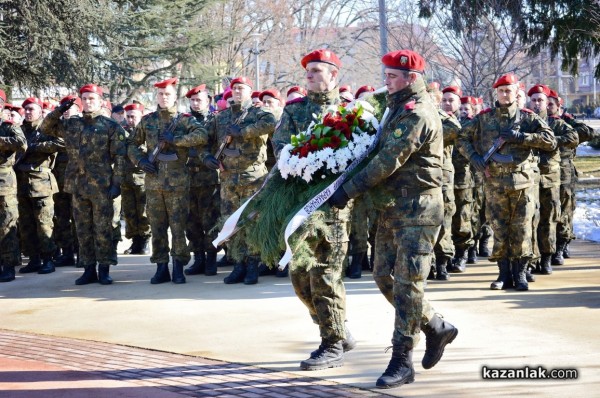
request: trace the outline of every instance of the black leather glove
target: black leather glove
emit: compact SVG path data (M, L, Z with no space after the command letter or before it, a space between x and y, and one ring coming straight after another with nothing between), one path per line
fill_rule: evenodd
M59 113L62 114L66 112L76 101L76 98L72 98L62 103L64 104L61 104L56 108Z
M173 144L174 138L174 137L173 133L168 132L164 132L160 134L159 134L158 138L159 142L165 142L169 144Z
M500 132L500 137L509 143L523 143L525 138L524 134L517 130L504 130Z
M230 125L228 131L228 135L232 136L233 137L240 137L242 136L241 127L240 127L237 125Z
M336 208L341 209L345 208L350 199L349 197L343 188L344 187L339 187L334 193L328 200L329 205Z
M138 163L138 167L142 169L145 172L151 174L157 174L158 171L156 167L147 159L143 159Z
M208 168L214 170L218 170L220 167L220 163L218 159L217 159L212 155L207 155L203 160L204 165Z
M108 199L111 200L112 200L120 196L121 194L121 190L120 185L116 184L111 184L108 191Z
M485 162L482 156L478 154L473 154L470 160L472 165L476 170L481 172L485 172L486 166Z

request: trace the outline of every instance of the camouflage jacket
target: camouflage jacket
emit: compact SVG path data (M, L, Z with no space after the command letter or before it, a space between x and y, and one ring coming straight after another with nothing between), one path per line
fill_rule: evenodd
M438 110L442 122L443 132L444 153L442 166L443 174L443 189L445 190L449 188L454 189L454 166L452 162L452 156L454 145L461 127L457 118L453 115L447 113L442 110Z
M125 158L126 154L126 134L122 127L114 120L102 115L100 111L92 113L84 113L82 117L62 119L58 110L54 110L44 118L40 129L47 135L62 138L66 147L69 160L67 166L65 178L65 192L73 194L77 192L88 196L97 195L105 195L112 183L120 182L123 176Z
M377 189L373 195L385 195L395 199L386 209L387 227L399 227L407 225L439 225L443 219L442 179L442 167L444 151L443 130L439 114L435 108L426 90L424 81L420 78L416 82L402 90L388 96L387 103L390 111L381 132L380 140L374 150L374 156L366 166L342 186L351 199L373 188Z
M136 128L128 146L128 155L132 162L136 165L159 145L158 136L165 131L178 116L179 118L173 132L174 138L173 145L165 151L174 151L177 155L178 160L166 162L157 161L158 174L146 174L145 179L146 190L157 190L176 191L189 189L189 173L187 164L189 148L198 145L204 145L208 140L208 133L199 122L189 113L179 115L175 106L170 109L161 109L144 116Z
M575 117L568 113L564 113L561 118L571 127L576 131L578 135L579 143L586 142L598 137L598 133L597 133L589 126L582 122L575 119Z
M126 155L124 165L125 163L124 171L123 184L130 186L140 186L144 185L145 178L145 174L143 170L135 165ZM133 134L135 128L128 125L124 127L126 134L126 141L127 145L130 145Z
M498 137L502 129L511 128L517 128L526 135L523 143L505 143L497 153L512 156L513 161L509 163L498 163L492 160L488 164L489 178L495 179L507 188L522 189L531 186L533 182L532 162L534 149L545 151L551 151L555 149L557 144L554 134L545 121L528 109L519 110L515 102L507 107L500 107L490 108L481 112L468 123L463 126L458 142L459 151L470 160L474 154L484 155L492 147L494 139Z
M230 107L216 114L206 125L211 140L219 145L225 141L230 125L237 124L241 129L241 137L234 137L227 147L228 153L221 160L224 170L221 174L221 178L234 179L243 184L244 182L251 183L267 174L265 163L267 159L266 145L268 137L273 134L276 123L273 114L266 108L259 108L251 106L251 102L244 104L234 104ZM214 154L211 147L205 146L203 157L209 154Z
M28 150L20 155L19 163L15 167L18 184L18 195L26 197L46 197L58 192L58 186L54 175L51 170L54 167L57 151L65 148L64 142L61 138L53 137L44 134L39 130L42 121L41 117L37 122L24 122L22 128L28 144Z
M187 164L190 172L190 187L198 187L209 186L219 184L219 171L207 168L203 163L201 154L203 150L207 149L210 153L214 154L218 148L218 144L214 137L209 136L209 143L203 148L195 147L191 147L189 151ZM214 117L214 115L207 111L202 113L202 112L191 111L191 114L204 126L208 125Z
M17 191L17 181L13 166L15 162L16 152L25 152L27 148L27 141L20 127L8 121L3 121L0 125L0 196L12 195L16 195Z
M457 145L458 141L458 137L457 137L454 144L452 155L452 161L455 168L454 181L455 189L469 189L475 187L474 174L471 168L469 160L464 157L460 152ZM461 126L463 126L469 122L473 118L464 118L460 120Z

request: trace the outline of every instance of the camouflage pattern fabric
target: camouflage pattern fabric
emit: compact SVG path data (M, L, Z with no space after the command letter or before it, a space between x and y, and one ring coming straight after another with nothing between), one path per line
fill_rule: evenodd
M492 108L479 114L463 127L458 143L459 149L464 156L470 159L476 153L483 155L493 144L493 140L498 136L501 129L514 127L516 120L520 119L517 128L526 135L523 143L506 143L498 152L513 157L513 163L497 163L491 160L487 168L489 175L485 179L486 216L494 235L493 251L488 260L495 262L502 259L519 260L533 257L532 238L532 220L534 213L534 204L531 195L531 188L534 182L534 175L531 164L532 149L551 151L557 146L553 133L545 121L527 109L519 110L514 102L510 106Z
M369 241L374 242L374 231L373 226L375 223L377 216L377 211L373 208L371 203L360 196L353 204L351 213L350 232L349 240L350 244L349 254L352 255L360 253L367 253Z
M100 195L89 196L82 193L76 192L73 196L73 213L75 221L79 244L79 262L84 268L96 266L96 263L103 265L116 265L117 263L113 250L113 229L112 225L113 213L113 206L112 201L108 200L105 193L100 199Z
M0 260L3 265L10 266L16 266L20 265L20 249L19 240L17 232L17 224L19 215L17 198L15 194L8 194L0 196L0 246ZM0 167L0 182L5 178Z
M72 214L72 199L71 194L64 192L64 186L66 170L68 161L66 153L66 148L58 152L55 165L52 171L56 179L59 191L53 195L54 203L54 221L53 238L56 244L62 248L72 247L76 241L75 225Z
M39 254L43 256L52 256L57 246L52 238L54 209L54 204L52 196L46 197L38 197L34 198L18 196L19 232L22 252L28 256L35 254Z
M169 263L169 254L176 260L180 261L185 265L191 260L190 251L186 240L185 231L189 209L189 191L174 191L166 190L162 191L149 189L147 192L147 201L152 237L152 255L150 259L151 263ZM168 233L169 227L171 232L171 248L169 251L169 238Z
M444 148L442 122L428 94L423 79L419 77L416 82L388 97L389 114L373 157L368 164L343 186L349 197L354 198L371 189L371 195L386 194L399 199L382 213L377 232L374 278L385 297L390 297L393 290L393 300L396 313L392 343L410 349L418 344L421 323L432 318L434 312L424 296L426 278L430 270L434 245L443 221L444 205L442 192L443 178L442 168ZM391 263L394 270L393 283L389 275Z
M146 189L144 184L145 176L143 170L134 165L127 156L125 163L124 177L121 186L121 208L125 224L125 237L128 239L138 236L145 238L150 237L150 226L146 211ZM133 132L131 126L126 129L128 137L127 143L131 141L131 136Z
M540 180L539 157L535 155L532 159L533 183L530 194L531 196L533 209L532 226L532 243L533 253L531 260L535 261L539 259L541 255L539 250L538 239L539 233L538 228L540 220Z

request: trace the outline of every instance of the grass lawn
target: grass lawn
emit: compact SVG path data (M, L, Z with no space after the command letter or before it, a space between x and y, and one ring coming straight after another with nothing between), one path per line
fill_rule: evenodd
M600 156L587 156L585 157L576 157L574 161L576 167L578 171L580 178L595 177L600 177Z

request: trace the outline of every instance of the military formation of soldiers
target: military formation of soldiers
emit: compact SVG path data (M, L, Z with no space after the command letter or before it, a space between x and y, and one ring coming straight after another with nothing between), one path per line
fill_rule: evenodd
M569 255L568 246L573 237L574 185L577 176L573 161L578 143L592 139L594 131L561 110L562 101L557 93L541 83L526 91L514 74L502 75L495 83L496 104L482 111L483 99L465 95L458 86L442 87L424 80L425 60L412 50L400 50L384 55L387 111L374 150L365 167L334 192L325 211L332 236L308 236L308 244L318 266L307 269L291 267L289 274L294 290L320 329L321 343L300 365L302 369L315 370L343 365L344 353L357 345L346 326L344 277L360 278L363 270L371 270L377 286L396 311L391 361L376 385L386 389L415 381L412 353L422 329L427 343L422 365L426 370L436 365L459 331L435 311L423 295L427 279L449 280L449 273L461 273L481 256L498 265L498 277L490 289L527 290L535 272L547 275ZM1 282L13 282L23 254L29 258L19 273L53 273L56 266L77 266L85 269L75 284L111 284L110 266L117 264L117 243L121 240L120 219L123 214L127 238L133 243L123 254L149 254L151 241L151 262L157 265L151 284L186 283L186 275L217 275L217 252L226 249L222 264L234 264L224 283L254 284L269 270L245 244L243 228L224 248L213 246L220 217L227 217L260 188L283 147L329 107L373 95L375 87L363 85L354 95L348 86L339 86L340 60L334 52L322 48L308 53L300 63L306 74L305 86L289 87L285 101L276 88L254 93L252 81L244 76L235 77L215 105L205 84L187 91L190 113L178 112L177 77L156 83L157 110L148 112L140 102L113 107L103 99L103 88L91 83L61 100L55 108L37 98L27 98L20 107L6 103L6 95L0 90L0 103L4 109L0 130ZM375 210L367 196L388 195L395 199L383 208ZM288 276L288 269L277 271L278 276ZM531 109L524 107L528 95Z

